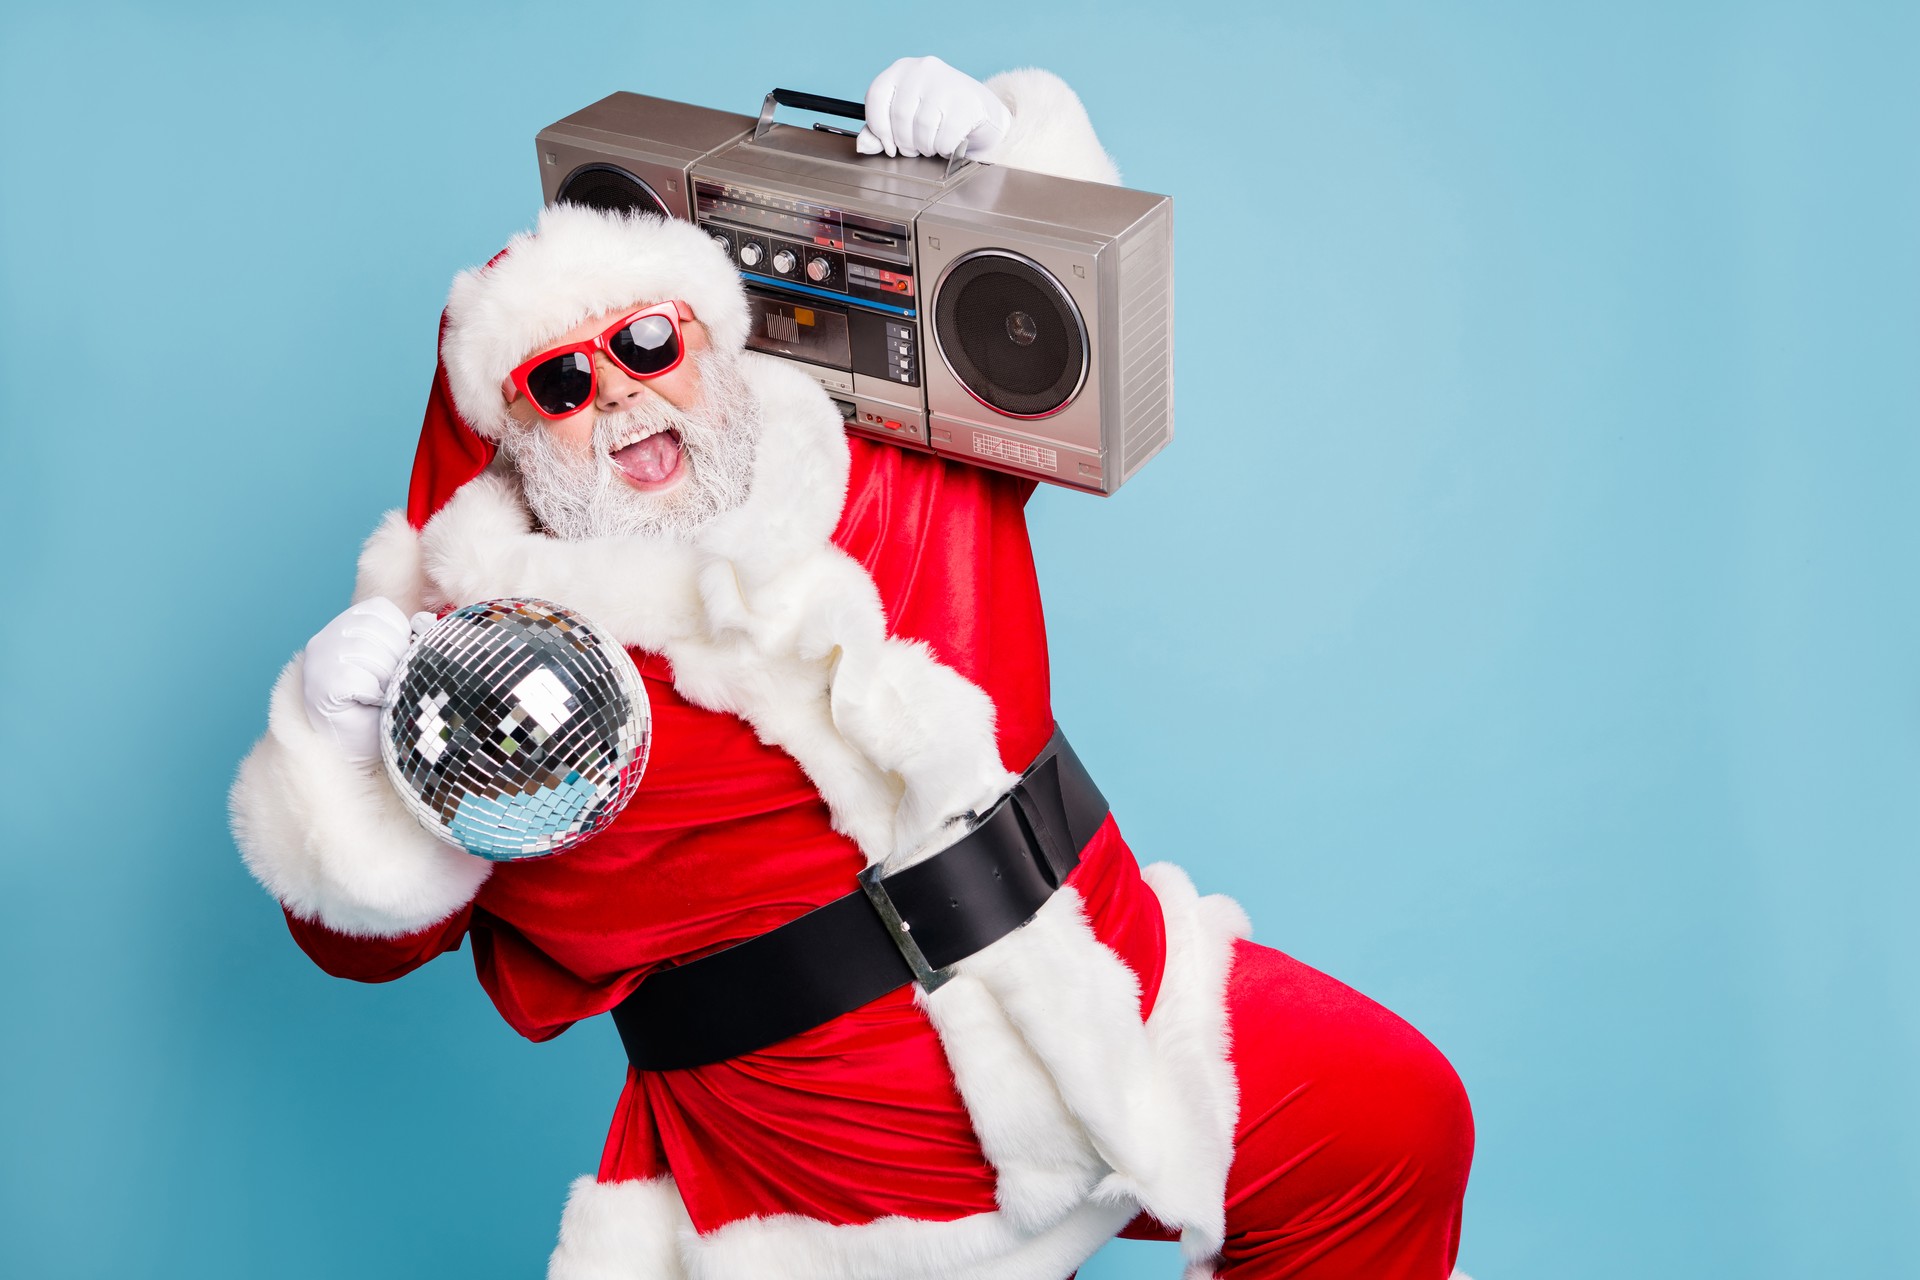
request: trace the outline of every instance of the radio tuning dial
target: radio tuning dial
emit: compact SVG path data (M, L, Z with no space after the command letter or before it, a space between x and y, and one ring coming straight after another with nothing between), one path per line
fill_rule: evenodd
M761 247L757 244L750 241L741 245L739 252L740 261L746 266L751 267L759 263L763 255Z
M806 270L808 277L816 283L824 282L832 273L832 263L823 257L814 257L809 260Z
M795 254L788 250L783 249L775 253L772 261L775 270L781 274L790 274L794 269L797 262Z
M731 253L731 244L725 235L714 235L712 238L716 244L725 252Z

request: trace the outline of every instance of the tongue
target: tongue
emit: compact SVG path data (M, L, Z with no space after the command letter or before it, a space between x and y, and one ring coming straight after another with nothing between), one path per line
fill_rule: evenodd
M612 461L629 479L644 485L658 484L670 478L678 468L681 455L680 442L676 434L670 431L662 431L612 454Z

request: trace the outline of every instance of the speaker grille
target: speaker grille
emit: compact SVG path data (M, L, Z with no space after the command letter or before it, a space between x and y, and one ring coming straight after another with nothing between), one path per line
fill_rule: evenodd
M567 176L556 193L555 202L573 204L610 212L654 214L663 217L670 216L667 208L646 182L624 169L609 164L597 163L582 166Z
M1059 281L1033 260L1004 250L979 250L957 259L946 271L936 289L933 330L936 346L950 371L963 387L988 407L1011 417L1038 418L1057 413L1073 400L1086 378L1089 344L1080 311Z

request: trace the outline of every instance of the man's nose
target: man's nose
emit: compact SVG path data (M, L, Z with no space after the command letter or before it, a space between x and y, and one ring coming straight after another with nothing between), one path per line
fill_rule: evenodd
M595 404L597 410L603 413L618 412L635 404L653 392L643 381L634 378L603 352L595 352L596 389Z

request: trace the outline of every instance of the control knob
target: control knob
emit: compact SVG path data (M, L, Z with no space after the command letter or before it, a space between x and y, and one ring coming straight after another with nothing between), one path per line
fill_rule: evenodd
M810 259L807 265L806 272L809 278L816 283L821 283L826 281L832 273L832 263L826 258L817 256Z
M757 242L747 241L740 246L739 253L739 258L743 265L750 267L756 266L763 256L763 250Z
M716 234L712 238L717 245L725 252L731 255L732 248L731 243L726 236Z
M797 263L796 255L791 251L784 248L776 252L772 260L773 266L776 272L783 275L790 274L794 269Z

